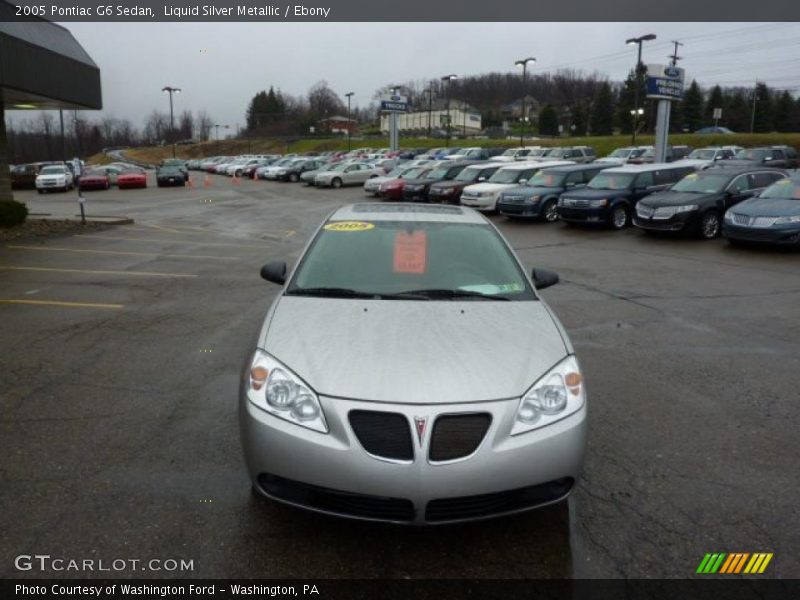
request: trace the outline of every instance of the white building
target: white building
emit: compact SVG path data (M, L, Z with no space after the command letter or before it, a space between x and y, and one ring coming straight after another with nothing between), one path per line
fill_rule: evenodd
M402 132L417 132L421 134L427 134L429 128L433 131L446 129L448 113L443 101L435 101L430 110L420 110L419 106L415 111L397 114L398 130ZM482 129L482 118L480 113L475 109L457 100L451 100L449 113L451 125L451 132L455 135L463 134L472 135L479 133ZM382 132L389 133L389 114L381 114L380 128Z

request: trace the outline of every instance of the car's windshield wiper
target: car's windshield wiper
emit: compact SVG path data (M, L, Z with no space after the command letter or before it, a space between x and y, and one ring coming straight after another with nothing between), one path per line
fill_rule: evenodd
M286 295L350 298L387 299L392 300L396 299L401 300L415 299L420 300L430 300L429 296L421 294L415 294L411 292L405 292L398 294L391 293L369 292L354 290L349 288L333 287L314 287L312 288L295 288L286 292Z
M409 290L395 294L397 296L410 296L415 295L429 298L446 299L475 298L490 300L498 300L507 301L511 299L509 297L482 293L474 291L455 289L441 289L434 288L428 289Z

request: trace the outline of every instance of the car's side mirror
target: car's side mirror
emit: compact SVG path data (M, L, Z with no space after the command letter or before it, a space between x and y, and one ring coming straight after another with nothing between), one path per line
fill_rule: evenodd
M532 269L532 279L535 286L538 290L544 289L559 283L559 275L553 271L537 268Z
M285 283L286 278L287 266L284 261L273 261L264 265L261 269L260 273L262 278L268 281L281 285Z
M480 177L476 180L479 182L483 182L486 181L486 178L484 177Z
M519 185L524 185L526 184L528 180L526 179L521 179L519 180L518 181Z

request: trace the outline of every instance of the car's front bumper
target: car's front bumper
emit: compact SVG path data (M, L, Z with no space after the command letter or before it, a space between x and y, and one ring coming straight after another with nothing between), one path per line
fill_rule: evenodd
M411 405L378 403L319 397L330 432L322 434L278 418L252 404L242 390L239 399L240 430L246 464L254 487L266 496L311 510L345 517L420 525L480 519L518 512L559 501L566 497L579 477L584 457L587 433L586 404L577 412L551 425L512 437L509 433L516 417L519 399L452 405ZM406 462L375 457L364 449L351 427L348 415L353 410L398 412L407 419L414 449L414 458ZM427 458L437 416L459 413L489 413L491 423L476 450L466 457L446 462L433 462ZM426 418L426 426L420 443L414 418Z
M497 196L492 195L478 197L466 195L462 193L460 200L460 204L473 208L480 211L488 211L496 209Z
M559 205L557 208L557 213L560 219L567 222L582 223L607 223L609 220L609 211L608 207L596 208L583 208L565 207Z
M698 211L689 211L678 213L666 219L658 219L643 217L637 213L633 215L632 221L635 226L645 229L655 231L671 231L675 232L682 231L686 231L698 226L699 215Z
M749 227L739 226L728 223L724 223L722 229L722 235L727 238L736 241L763 243L785 245L795 245L800 246L800 224L790 224L765 228Z
M539 200L533 200L526 198L519 200L507 200L501 197L497 203L497 209L501 214L509 216L537 218L541 216L541 208L543 203Z

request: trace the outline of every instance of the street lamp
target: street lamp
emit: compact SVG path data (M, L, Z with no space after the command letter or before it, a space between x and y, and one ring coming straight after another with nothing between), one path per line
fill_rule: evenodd
M450 136L451 132L450 101L450 87L452 81L458 78L456 74L450 74L442 77L441 76L441 80L446 82L445 90L446 96L447 123L446 136L446 147L449 147Z
M632 143L635 146L638 126L638 118L643 112L639 112L639 93L641 85L641 66L642 44L645 41L650 41L655 40L657 36L654 34L648 34L638 37L626 39L626 45L637 45L638 49L636 68L636 80L634 102L633 122Z
M348 106L347 119L348 143L348 152L352 151L351 150L351 99L354 94L353 92L349 92L344 95L347 97Z
M429 86L425 91L429 95L428 118L427 137L430 138L432 131L431 132L432 124L432 103L433 87L435 82L431 82Z
M170 133L173 138L172 151L173 158L175 158L175 151L174 128L174 123L173 100L173 94L177 94L181 93L181 89L179 88L169 86L165 86L162 90L162 93L169 94L170 106Z
M523 70L522 81L522 94L521 119L520 146L524 146L523 140L525 131L526 117L525 111L526 107L526 78L527 64L530 62L535 64L536 60L533 56L527 58L515 61L515 66L522 66Z
M219 140L219 128L221 127L225 129L229 129L229 125L214 124L216 136L215 134L215 137L218 142Z

